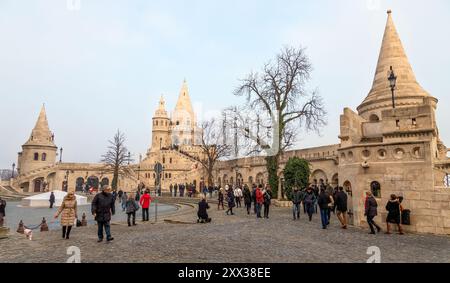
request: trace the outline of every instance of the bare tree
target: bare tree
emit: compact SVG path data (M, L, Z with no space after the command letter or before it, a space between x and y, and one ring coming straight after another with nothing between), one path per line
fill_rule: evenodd
M213 118L202 122L201 146L202 156L199 160L200 163L206 172L207 174L207 181L208 185L213 185L213 173L214 167L217 161L225 158L230 156L233 150L233 146L227 142L222 129L222 125L221 121L216 119L217 118Z
M132 171L129 166L130 162L132 162L131 154L128 151L125 145L126 140L125 135L118 130L113 139L114 140L109 140L109 144L107 153L102 156L101 162L104 163L104 173L113 173L113 179L111 185L113 190L117 189L118 180L119 176L132 176Z
M241 81L241 85L236 90L234 95L246 97L246 105L239 111L240 121L253 120L256 113L256 127L243 126L245 134L253 143L253 151L263 152L267 155L266 159L269 176L269 183L275 192L278 187L279 159L282 154L295 143L295 139L302 127L307 131L313 130L317 131L327 123L325 119L326 113L322 100L317 91L310 91L306 90L306 84L310 78L311 64L303 48L284 47L274 60L265 64L261 72L253 72ZM261 124L271 134L261 138L260 129Z

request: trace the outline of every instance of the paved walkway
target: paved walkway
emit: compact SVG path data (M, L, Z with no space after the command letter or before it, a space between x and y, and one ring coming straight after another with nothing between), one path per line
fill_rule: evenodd
M369 235L367 230L352 228L345 230L340 229L334 215L329 229L325 230L321 229L320 218L316 213L312 222L308 222L304 214L298 222L291 219L291 210L284 208L272 208L270 219L256 219L253 214L249 216L241 208L236 210L236 215L227 217L223 211L218 211L215 205L209 210L214 223L208 224L173 224L162 221L166 219L194 223L196 219L196 212L193 207L185 206L174 215L162 217L157 224L139 222L137 227L128 227L122 223L112 225L112 232L115 239L112 243L97 243L96 226L74 228L70 240L62 240L59 231L37 233L32 241L26 240L24 236L15 233L8 239L0 240L1 251L0 262L66 262L69 257L66 250L70 246L76 246L81 249L81 262L217 262L236 263L259 262L366 262L369 257L366 250L371 246L378 246L381 251L381 262L443 262L450 263L450 237L412 234L402 236L398 235Z

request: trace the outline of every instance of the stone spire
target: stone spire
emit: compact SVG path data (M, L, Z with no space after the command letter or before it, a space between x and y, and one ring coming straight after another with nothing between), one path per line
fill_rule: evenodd
M161 95L158 108L155 112L155 117L161 117L166 118L167 116L167 112L165 108L165 101L163 95Z
M43 105L40 111L40 113L34 128L33 129L29 139L25 144L26 145L33 145L46 146L57 147L54 143L54 136L50 130L49 127L48 123L45 109L45 105Z
M398 34L392 18L392 13L389 9L388 16L375 74L372 88L364 101L358 108L359 114L363 116L367 111L375 109L383 109L392 108L391 95L391 91L388 78L391 65L397 77L396 90L395 88L396 105L397 107L421 104L423 103L423 98L430 95L418 84L411 66L409 62Z
M180 91L179 97L175 108L175 111L187 111L192 117L193 115L193 110L189 94L188 86L185 78L182 87Z

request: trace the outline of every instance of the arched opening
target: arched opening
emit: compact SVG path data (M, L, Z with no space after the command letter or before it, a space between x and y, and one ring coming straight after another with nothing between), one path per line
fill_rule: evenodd
M105 178L102 178L101 182L101 186L108 185L109 185L109 180L106 176Z
M348 195L348 196L352 196L352 186L350 181L345 181L343 185L343 187L345 191Z
M326 174L323 170L319 169L316 170L312 172L310 180L311 179L312 179L314 184L319 185L324 183L324 180L328 179Z
M220 176L218 179L218 187L220 188L222 186L222 182Z
M258 173L256 176L256 181L257 185L261 185L263 186L265 185L264 180L264 174L262 173Z
M35 152L37 153L34 153L34 160L37 161L39 160L39 153Z
M223 177L223 187L228 184L228 176L225 174Z
M338 173L337 173L335 174L334 174L331 181L331 185L335 188L335 187L339 186L339 184Z
M253 185L253 178L254 177L250 176L248 178L248 185L251 186Z
M371 114L373 115L370 115L369 120L371 122L378 122L380 121L379 117L375 114Z
M87 185L90 190L91 188L95 190L98 190L99 186L99 181L98 177L94 176L92 176L87 179Z
M237 186L241 186L243 182L243 179L242 174L238 173L236 182L237 184Z
M42 161L46 161L47 154L46 153L42 153L41 159Z
M80 177L79 176L76 180L75 189L77 191L82 191L83 189L84 182L84 178Z
M381 186L379 182L375 181L373 181L370 186L371 191L374 197L377 198L381 198Z
M36 192L41 192L42 190L43 178L38 178L33 181L33 189L34 187L33 191Z

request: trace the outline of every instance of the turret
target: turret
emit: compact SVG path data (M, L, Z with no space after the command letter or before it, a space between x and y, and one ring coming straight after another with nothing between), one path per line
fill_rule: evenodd
M163 96L161 96L158 109L156 110L153 118L152 119L152 136L151 151L154 152L163 148L170 147L171 143L169 131L170 127L170 120L165 109L165 102Z

